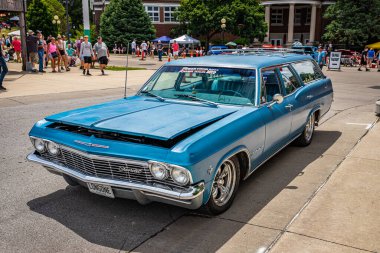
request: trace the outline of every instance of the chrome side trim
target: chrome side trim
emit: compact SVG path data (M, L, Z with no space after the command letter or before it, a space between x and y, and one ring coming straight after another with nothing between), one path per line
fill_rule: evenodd
M257 166L242 179L245 180L255 171L266 162L282 150L286 147L292 142L299 137L302 133L296 136L296 137L292 139L270 156L262 162Z
M87 183L96 183L109 185L115 187L141 191L145 195L149 195L156 196L160 198L170 199L172 201L179 201L183 203L183 201L190 201L199 198L203 198L204 186L204 182L197 183L199 184L193 186L189 186L186 191L182 190L177 191L165 189L148 185L122 181L119 180L99 178L91 176L85 175L81 173L43 159L32 153L27 156L27 160L37 163L54 171L65 174Z

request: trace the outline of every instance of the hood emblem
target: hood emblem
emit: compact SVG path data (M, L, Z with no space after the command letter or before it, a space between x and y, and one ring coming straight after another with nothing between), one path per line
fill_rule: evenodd
M86 142L81 141L77 140L74 140L75 143L86 146L90 147L94 147L99 148L108 149L109 147L109 146L97 144Z

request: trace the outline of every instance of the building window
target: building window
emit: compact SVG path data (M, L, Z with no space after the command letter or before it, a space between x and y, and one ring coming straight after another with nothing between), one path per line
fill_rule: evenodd
M294 21L294 25L299 25L297 26L301 25L301 23L302 9L300 8L295 8Z
M310 25L311 21L311 8L307 8L306 13L306 23L304 24L309 25Z
M157 6L145 6L145 10L148 14L152 22L158 22L160 21L159 12L159 7Z
M168 7L164 7L164 21L167 22L177 22L176 17L175 19L174 14L177 9L177 7L175 6L166 6Z
M276 25L282 25L283 23L283 9L272 8L274 9L272 9L271 18L271 24Z

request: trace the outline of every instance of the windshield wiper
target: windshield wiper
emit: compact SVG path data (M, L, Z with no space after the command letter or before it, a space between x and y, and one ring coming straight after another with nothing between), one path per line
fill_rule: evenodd
M218 104L207 100L201 99L197 97L191 95L185 94L174 94L174 96L181 98L181 97L184 98L189 98L194 101L198 101L213 107L218 107Z
M142 91L139 93L145 94L149 96L153 97L162 102L166 100L164 98L153 93L149 91Z

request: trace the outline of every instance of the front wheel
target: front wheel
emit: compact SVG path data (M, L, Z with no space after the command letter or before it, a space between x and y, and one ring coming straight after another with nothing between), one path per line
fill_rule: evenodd
M214 214L219 214L227 210L231 205L236 194L239 185L240 179L240 166L237 157L231 157L224 161L220 167L219 167L212 185L212 189L210 198L205 207L209 213Z
M295 140L295 144L299 146L307 146L311 143L313 136L315 125L315 115L314 113L310 115L305 126L304 130L300 136Z

